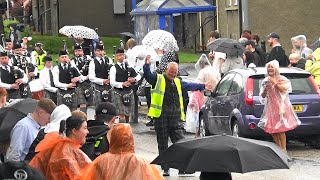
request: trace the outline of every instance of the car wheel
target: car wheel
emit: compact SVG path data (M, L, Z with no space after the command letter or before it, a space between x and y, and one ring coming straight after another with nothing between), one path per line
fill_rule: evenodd
M311 141L310 145L311 147L316 149L320 149L320 136L315 136L317 137L314 137Z
M241 137L240 129L239 128L239 124L237 120L235 120L232 125L232 136L239 137Z
M210 135L210 134L205 123L205 121L203 116L204 115L200 116L199 121L199 133L200 137L204 137Z

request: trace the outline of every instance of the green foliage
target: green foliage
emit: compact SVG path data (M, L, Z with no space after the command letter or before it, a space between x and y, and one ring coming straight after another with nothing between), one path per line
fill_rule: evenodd
M32 41L28 42L28 45L33 45L38 42L40 42L44 44L44 50L45 50L50 54L51 54L54 61L54 63L56 63L58 59L58 54L61 49L63 49L63 40L66 40L68 50L71 54L72 50L72 46L73 44L72 39L69 38L64 36L50 36L32 35ZM179 52L179 57L180 63L193 63L197 61L201 55L202 54L195 54L189 49L181 49ZM105 50L108 56L112 58L113 52L113 46L119 47L119 41L122 39L118 37L100 37L103 42L105 46Z
M43 43L44 47L43 47L48 53L49 54L58 54L61 49L63 49L63 44L64 46L63 40L66 40L68 50L71 54L72 50L73 43L72 39L69 38L64 36L48 36L34 35L33 34L32 39L29 43L28 41L28 45L33 45L38 42L39 42ZM112 57L113 51L113 46L115 45L119 46L119 42L120 38L114 37L104 37L102 38L101 38L105 46L105 50L108 55Z
M15 20L4 20L3 22L5 35L7 35L11 32L10 31L9 25L14 23L19 24L19 21L14 19Z

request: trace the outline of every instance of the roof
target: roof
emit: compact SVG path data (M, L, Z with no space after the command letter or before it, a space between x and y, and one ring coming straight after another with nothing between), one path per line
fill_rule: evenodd
M161 15L170 15L176 13L185 13L209 11L213 11L217 8L211 4L208 0L144 0L139 3L135 9L130 12L131 16L135 16L152 14Z
M262 75L266 75L267 73L266 68L264 67L253 67L255 68L250 68L236 69L229 71L232 72L236 72L240 74L249 76ZM300 74L309 75L310 73L299 68L294 68L296 67L290 68L282 67L284 68L280 68L280 74Z

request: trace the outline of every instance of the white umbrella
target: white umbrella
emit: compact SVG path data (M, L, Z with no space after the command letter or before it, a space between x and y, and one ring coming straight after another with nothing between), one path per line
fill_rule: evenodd
M96 31L90 28L83 26L63 26L59 31L59 33L69 37L73 37L77 39L79 38L94 39L98 39L99 37Z
M138 46L134 46L132 49L128 50L126 54L127 58L127 63L128 61L129 66L133 67L137 72L141 72L144 64L145 64L145 57L148 55L152 56L151 57L151 66L150 68L152 72L155 69L158 56L155 50L152 48L148 46L144 45L136 45Z
M172 52L173 51L179 51L179 46L178 48L177 42L174 36L169 32L162 30L152 30L143 38L142 43L144 45L146 45L151 47L154 49L160 49L160 50Z

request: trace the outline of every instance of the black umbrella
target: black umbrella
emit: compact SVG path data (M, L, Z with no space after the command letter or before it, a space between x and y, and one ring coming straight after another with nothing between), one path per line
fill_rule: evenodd
M0 143L5 143L9 141L10 139L10 133L12 129L18 121L25 117L28 113L32 113L35 109L38 101L33 99L24 99L13 103L6 107L0 109L0 135L1 133L0 139Z
M242 55L244 51L241 44L235 40L226 38L220 38L212 42L207 45L207 49L212 50L218 52L226 53L227 55L231 56L235 56L237 55L242 57Z
M122 35L136 39L134 38L136 38L135 35L130 32L121 32L123 33L119 33Z
M157 157L152 163L178 169L187 172L193 172L197 171L206 172L234 172L243 173L255 171L274 169L288 169L289 167L288 161L290 159L276 144L268 142L236 137L227 135L217 135L208 137L194 139L189 141L179 142L172 145L164 152Z

